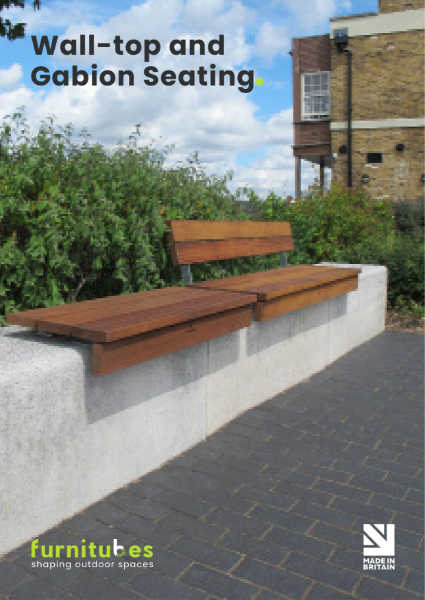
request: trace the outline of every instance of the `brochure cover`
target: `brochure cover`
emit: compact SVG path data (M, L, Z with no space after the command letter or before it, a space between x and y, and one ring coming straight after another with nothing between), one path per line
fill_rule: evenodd
M424 598L423 428L424 369L424 0L120 0L14 0L0 3L0 600L130 600L253 599L337 600L347 598L407 600Z

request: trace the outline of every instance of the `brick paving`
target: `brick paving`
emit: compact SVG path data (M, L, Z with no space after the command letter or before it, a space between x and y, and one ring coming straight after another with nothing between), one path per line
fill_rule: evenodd
M0 563L0 598L15 600L59 599L110 600L149 598L160 600L180 600L226 598L232 600L286 598L317 600L364 598L379 600L422 598L424 593L423 572L423 397L424 344L420 335L386 332L343 358L323 372L241 416L190 451L39 537L39 544L81 544L81 539L98 544L111 544L115 537L123 547L153 545L152 569L117 568L118 558L113 568L32 568L29 543L7 555ZM395 571L362 571L362 523L395 523Z

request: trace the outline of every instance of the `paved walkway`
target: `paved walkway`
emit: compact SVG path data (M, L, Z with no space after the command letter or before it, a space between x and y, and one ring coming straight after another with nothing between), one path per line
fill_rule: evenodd
M81 539L110 545L115 537L122 546L152 544L154 568L135 569L111 568L32 568L28 544L0 560L0 598L32 600L42 599L129 600L146 597L161 600L188 600L200 598L227 598L231 600L282 598L332 600L357 597L378 600L421 598L423 594L423 359L423 340L422 336L387 332L346 356L322 373L240 417L200 445L160 469L112 495L39 538L39 544L81 544ZM363 571L362 524L395 523L395 571Z

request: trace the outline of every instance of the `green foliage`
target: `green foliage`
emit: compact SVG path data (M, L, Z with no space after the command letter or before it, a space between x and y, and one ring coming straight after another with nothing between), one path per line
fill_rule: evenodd
M414 201L397 201L393 203L393 208L396 228L400 233L405 234L423 235L425 223L424 214L424 203L422 199Z
M424 310L424 242L422 232L412 235L396 233L382 238L372 238L365 244L348 248L345 257L348 262L387 265L389 274L388 297L388 308L396 312L419 314L423 316Z
M12 311L59 304L66 302L149 289L181 283L179 270L172 266L166 238L166 219L247 219L247 215L242 211L227 188L230 173L223 177L207 177L201 168L196 155L176 167L165 168L168 149L159 152L151 147L138 147L138 131L126 143L109 152L99 144L91 144L86 133L76 144L71 126L58 127L52 119L42 125L37 134L31 138L22 111L3 121L0 134L0 316ZM224 263L198 267L198 278L231 274L253 268L252 261L236 261L230 267Z
M343 261L347 247L365 243L372 237L386 235L393 230L393 219L391 207L388 203L371 200L363 189L350 190L341 186L332 186L329 191L324 192L318 187L312 188L308 195L297 201L290 198L282 199L271 193L264 202L253 194L251 198L261 216L266 220L277 221L281 220L290 221L296 249L290 256L290 262L294 264L327 261Z
M38 132L31 137L22 111L4 120L0 128L0 325L9 312L181 284L180 270L172 265L167 240L167 219L247 220L254 217L241 209L228 188L231 172L222 177L207 176L201 167L196 154L175 166L168 160L170 148L158 150L151 146L139 146L139 127L128 141L112 150L91 142L86 131L77 139L71 125L60 127L51 119L42 124ZM388 266L390 275L389 306L399 310L416 310L423 302L423 233L408 227L405 234L395 233L391 204L373 201L361 190L332 187L327 193L315 188L303 199L296 202L271 194L263 201L250 191L251 202L264 220L290 220L296 250L288 255L291 264L330 261L383 264ZM196 281L276 267L279 259L275 255L196 265L193 270Z
M7 37L8 40L13 41L13 40L25 37L25 23L17 23L13 24L9 19L0 17L0 37ZM5 0L0 2L0 12L6 9L16 7L23 8L29 3L25 0ZM30 5L31 3L34 9L40 9L40 0L31 0Z

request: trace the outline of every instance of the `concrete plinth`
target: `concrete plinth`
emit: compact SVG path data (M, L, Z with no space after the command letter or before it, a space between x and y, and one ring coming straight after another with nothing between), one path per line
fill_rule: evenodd
M384 330L386 298L387 274L385 267L360 265L359 289L346 295L261 323L255 322L247 329L102 377L90 373L90 345L61 337L48 337L17 327L4 328L0 339L0 555L43 532L122 486L150 471L197 443L242 412L257 405L319 371L350 350Z

